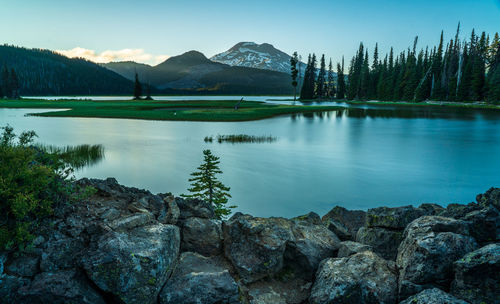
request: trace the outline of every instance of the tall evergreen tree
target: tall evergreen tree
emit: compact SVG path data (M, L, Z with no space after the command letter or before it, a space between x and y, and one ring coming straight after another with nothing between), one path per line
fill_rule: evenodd
M332 60L330 59L328 67L328 73L327 84L328 82L327 89L327 96L330 98L335 98L336 89L335 87L334 78L334 74L333 69Z
M325 58L324 54L323 54L320 60L320 68L317 79L316 86L316 96L319 98L324 98L326 95L326 89L325 91L326 85L326 67Z
M344 56L342 59L342 65L339 63L337 63L337 96L336 94L337 99L344 99L345 97L346 88L344 72Z
M487 51L486 42L486 36L484 31L477 43L472 55L473 59L472 71L471 90L471 98L475 101L479 101L484 99L485 87L485 69L486 49Z
M10 98L12 93L11 87L10 76L9 71L6 65L4 65L2 70L1 77L1 82L3 94L5 97Z
M12 67L11 71L10 76L9 82L10 81L11 96L10 97L15 99L19 98L19 81L16 73L14 69Z
M142 93L142 86L139 80L139 77L137 71L135 74L134 92L134 99L138 100L141 99Z
M291 71L292 85L294 88L294 102L296 101L297 89L298 81L297 83L298 72L297 65L299 61L297 52L294 52L291 58L290 57Z

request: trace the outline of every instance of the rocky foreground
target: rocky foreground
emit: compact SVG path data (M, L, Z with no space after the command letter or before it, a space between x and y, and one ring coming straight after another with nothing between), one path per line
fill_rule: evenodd
M337 206L322 218L314 213L291 219L279 218L259 218L238 213L225 222L217 221L211 206L201 201L176 198L169 194L154 195L147 191L121 186L114 179L100 180L82 179L78 183L95 187L99 191L84 204L70 205L58 209L55 218L40 226L33 251L23 256L5 252L0 254L0 303L177 303L406 303L500 303L500 189L494 188L477 197L477 202L466 205L453 204L445 208L432 204L394 208L381 207L365 211L350 211Z

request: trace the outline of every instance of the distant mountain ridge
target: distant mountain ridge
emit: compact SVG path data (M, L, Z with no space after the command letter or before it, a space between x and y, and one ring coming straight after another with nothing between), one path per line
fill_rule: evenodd
M290 60L291 56L280 50L276 49L273 45L266 43L259 44L252 42L240 42L235 45L225 52L215 55L209 59L213 61L235 66L257 68L281 72L286 73L290 73L291 66L290 65ZM301 71L305 70L305 64L301 63Z

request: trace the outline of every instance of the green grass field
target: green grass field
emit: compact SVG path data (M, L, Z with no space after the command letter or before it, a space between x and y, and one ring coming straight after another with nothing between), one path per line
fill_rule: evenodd
M244 101L236 111L233 107L238 101L97 101L67 100L59 101L37 100L0 100L0 108L18 108L47 109L47 112L32 114L37 116L54 117L82 117L139 119L154 120L201 121L246 121L263 119L288 114L306 113L335 110L339 107L323 106L305 106L277 105L251 101ZM63 109L56 111L51 111L51 109Z

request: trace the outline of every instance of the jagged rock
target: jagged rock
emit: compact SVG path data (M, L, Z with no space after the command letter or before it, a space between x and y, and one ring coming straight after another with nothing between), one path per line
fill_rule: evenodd
M427 289L399 303L402 304L469 304L462 300L458 299L447 293L437 288L433 288L431 289Z
M77 266L76 258L83 253L85 245L82 239L67 236L55 230L48 240L44 245L40 263L40 268L43 272L61 270L73 268Z
M335 235L337 235L340 240L344 241L348 240L352 240L352 236L348 228L340 222L334 219L327 219L324 224L325 224L328 229L332 231Z
M334 220L340 223L348 229L348 231L351 235L351 240L355 240L358 229L362 227L365 223L366 213L365 211L357 210L348 210L345 208L338 206L336 206L325 215L322 218L323 223L328 224L330 219Z
M284 254L287 242L294 238L292 231L292 221L282 218L259 218L239 213L235 213L228 221L223 224L223 230L225 249L225 255L233 265L244 283L250 283L277 273L283 268Z
M161 223L175 225L177 222L180 215L180 210L177 204L173 195L169 194L159 194L160 197L162 197L167 207L167 210L165 216L158 219Z
M296 221L304 221L317 225L321 224L321 218L318 214L314 212L310 212L310 213L300 216L292 218L291 220Z
M309 300L311 304L356 303L370 304L373 303L396 303L397 297L397 281L396 270L393 262L389 262L381 258L373 252L366 251L344 258L330 258L322 262L316 276Z
M4 271L5 267L5 263L7 259L7 253L0 253L0 304L17 303L19 296L17 291L23 286L29 283L29 280L25 278L9 275L5 274Z
M17 258L10 263L7 267L8 272L13 275L27 277L32 277L39 272L39 266L40 258L36 256L24 256Z
M399 283L399 288L400 298L404 299L412 295L432 286L447 288L451 282L453 262L467 253L475 249L477 245L474 239L469 236L469 228L467 223L463 221L450 218L435 216L424 216L414 221L405 229L404 236L405 237L399 248L396 262L400 270Z
M476 198L477 203L483 207L492 206L498 210L500 210L500 188L495 188L491 187L486 193L477 195Z
M444 211L446 209L441 206L436 204L427 203L423 203L417 208L424 211L425 215L437 215Z
M373 251L385 259L390 260L395 260L397 253L399 245L403 238L403 231L395 230L391 230L383 228L377 227L361 227L358 231L356 238L356 242L367 245L371 247Z
M82 264L90 279L102 290L115 296L125 303L155 303L157 295L169 276L179 252L180 239L178 226L158 224L140 227L128 232L118 232L112 231L100 237L93 248L83 257Z
M474 203L470 203L466 205L458 204L449 204L446 209L445 209L441 212L435 215L445 217L453 218L457 219L461 219L469 213L473 211L480 210L482 207L479 205Z
M265 304L272 303L299 304L306 303L309 297L312 284L301 279L290 277L286 274L282 274L282 277L278 279L263 280L252 284L248 286L248 296L250 304Z
M341 258L343 257L347 257L355 254L358 253L366 251L373 251L372 247L368 245L362 244L357 242L349 241L345 241L340 243L340 245L337 257Z
M500 244L491 244L467 254L454 263L454 268L455 276L452 283L451 292L453 295L466 300L471 303L500 303Z
M220 253L222 249L222 238L221 223L216 220L194 217L190 217L183 222L181 230L181 235L182 239L181 244L181 251L190 251L199 253L206 256L216 255Z
M136 227L143 226L152 222L154 219L152 214L146 211L147 212L136 213L132 215L126 217L122 217L115 220L108 224L110 228L116 231L125 231L130 230Z
M335 234L323 225L316 225L307 221L295 221L293 227L292 225L293 238L287 243L284 255L288 265L293 266L297 272L302 274L306 278L312 278L317 269L320 262L326 258L334 256L340 247L340 241Z
M42 273L36 276L30 285L23 286L18 290L19 296L18 303L35 304L43 304L47 303L60 304L70 303L81 304L105 304L105 301L98 292L91 287L84 276L74 270L66 270L68 271L48 272Z
M470 224L470 233L476 240L478 242L482 244L500 241L500 212L492 206L486 206L484 208L467 213L462 219Z
M238 286L235 281L231 276L227 267L225 267L221 261L214 258L208 258L196 253L186 252L181 255L178 263L172 275L163 288L159 296L160 304L196 304L201 303L205 304L228 303L240 303Z
M273 288L269 286L265 286L253 289L249 291L249 299L250 297L249 304L269 304L271 303L276 304L289 304L284 297L277 292L273 290Z
M190 217L194 217L210 219L216 219L215 213L213 207L210 203L197 199L191 199L175 198L175 202L178 207L180 211L179 217L179 221L185 220Z
M402 207L389 208L387 207L382 207L370 209L367 211L366 218L366 227L375 227L402 230L410 223L414 220L424 215L425 215L425 211L421 209L410 206L404 206Z

